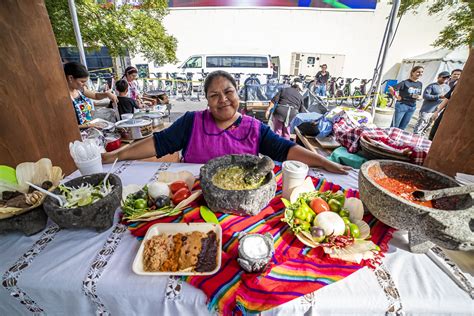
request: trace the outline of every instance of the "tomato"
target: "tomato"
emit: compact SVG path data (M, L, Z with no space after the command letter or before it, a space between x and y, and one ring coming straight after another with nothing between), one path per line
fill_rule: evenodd
M311 209L317 214L330 210L330 208L326 201L325 201L321 198L313 198L315 199L311 200L310 205Z
M148 204L146 200L144 199L138 199L134 201L134 208L137 209L146 209L148 206Z
M179 180L170 184L169 187L171 191L173 194L179 190L183 188L185 188L189 190L187 185L185 181Z
M182 188L175 192L172 198L172 201L174 205L176 205L187 198L191 195L191 193L187 187L186 188Z

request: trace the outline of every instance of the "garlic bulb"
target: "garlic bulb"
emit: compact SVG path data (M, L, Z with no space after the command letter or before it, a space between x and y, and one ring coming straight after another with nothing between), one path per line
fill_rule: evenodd
M168 184L161 182L156 181L151 183L148 186L148 193L151 198L155 199L159 196L162 195L166 196L170 196L170 190Z

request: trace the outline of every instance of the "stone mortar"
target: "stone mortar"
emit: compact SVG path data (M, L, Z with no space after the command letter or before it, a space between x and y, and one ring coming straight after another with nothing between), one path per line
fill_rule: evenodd
M366 208L378 219L389 226L409 232L409 244L411 252L425 253L435 244L448 249L468 251L474 249L474 210L472 197L468 194L460 196L443 198L433 201L437 208L430 208L413 203L390 192L376 183L374 179L388 177L413 183L423 190L431 190L459 186L452 178L430 169L408 163L389 160L371 160L362 165L359 174L359 185L360 197Z
M0 234L15 231L21 231L27 236L35 234L41 231L46 227L47 223L47 216L43 208L43 205L40 206L21 214L8 218L0 220Z
M200 178L203 195L210 209L215 212L219 212L230 213L240 215L257 215L269 202L275 196L276 186L275 174L271 171L266 177L263 183L259 188L250 190L227 190L219 188L212 183L212 178L218 170L235 165L247 168L252 167L261 159L257 156L245 154L243 155L228 155L212 159L200 169Z
M121 180L118 176L111 174L108 179L114 187L111 193L93 204L87 206L68 209L59 207L57 200L48 196L45 200L43 205L46 213L55 223L62 228L94 228L99 232L104 231L112 226L115 212L120 205L122 194L122 185ZM79 177L64 183L68 187L77 187L84 183L89 183L94 186L104 179L106 173L100 173ZM57 188L54 192L56 194L61 194Z

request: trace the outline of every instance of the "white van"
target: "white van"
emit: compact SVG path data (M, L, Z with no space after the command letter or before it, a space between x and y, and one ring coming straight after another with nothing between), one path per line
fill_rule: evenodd
M246 54L202 54L198 55L193 55L187 58L181 65L177 67L178 77L185 80L187 73L193 73L193 80L198 80L202 78L202 73L209 73L216 70L223 70L232 74L235 79L235 74L241 74L240 77L239 84L243 85L245 81L251 74L255 74L260 82L262 84L267 82L267 75L273 75L273 69L270 55Z

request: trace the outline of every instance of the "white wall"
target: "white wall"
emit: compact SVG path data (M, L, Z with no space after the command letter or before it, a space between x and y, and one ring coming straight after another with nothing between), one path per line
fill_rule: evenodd
M178 41L177 57L182 62L190 55L200 53L262 53L280 57L282 74L288 74L290 70L291 52L306 52L342 54L346 55L343 73L345 77L371 78L390 8L387 0L382 0L372 12L302 9L269 8L247 9L238 8L202 9L171 9L169 15L164 18L164 25L169 33L175 36ZM447 21L446 16L428 16L424 7L417 16L412 14L403 17L387 60L385 70L393 69L402 59L420 54L432 50L431 45ZM141 63L144 59L134 58L131 63Z

